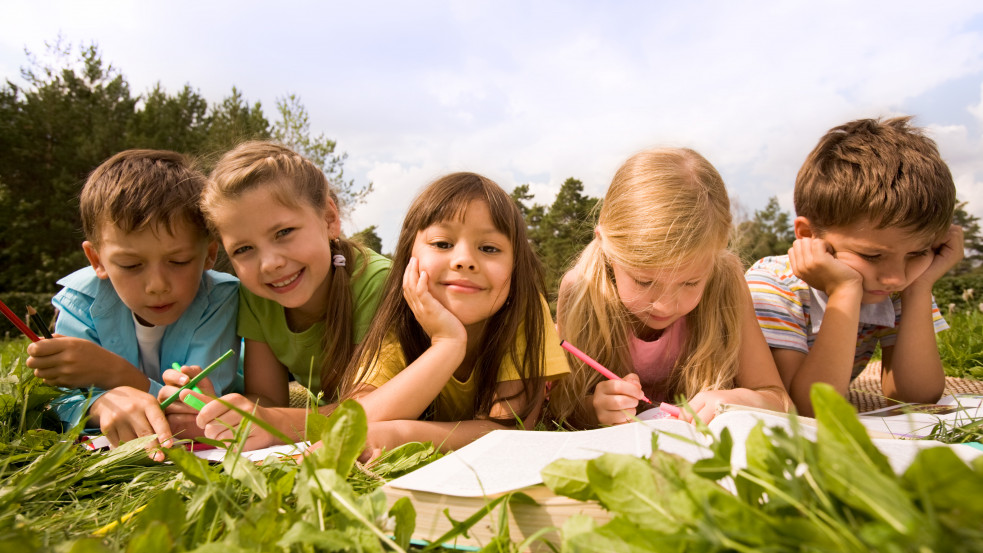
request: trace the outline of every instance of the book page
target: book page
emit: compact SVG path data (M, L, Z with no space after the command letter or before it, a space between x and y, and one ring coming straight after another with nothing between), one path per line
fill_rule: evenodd
M869 430L884 432L896 438L926 438L938 424L943 423L948 427L961 426L983 417L983 395L959 394L955 396L945 396L936 404L914 404L908 403L896 405L860 414L859 419Z
M691 461L710 456L709 451L702 444L705 439L690 423L672 419L663 419L658 421L638 422L594 430L569 432L551 431L496 430L427 466L392 481L389 485L394 487L464 497L476 497L499 494L542 483L541 470L556 459L593 459L605 453L618 453L642 457L650 455L652 433L660 430L659 449L682 455Z
M279 445L255 450L241 452L241 455L251 461L256 462L263 461L270 456L291 456L301 454L311 445L310 442L299 442L294 444ZM215 448L192 452L195 456L210 461L222 461L230 450L221 448Z

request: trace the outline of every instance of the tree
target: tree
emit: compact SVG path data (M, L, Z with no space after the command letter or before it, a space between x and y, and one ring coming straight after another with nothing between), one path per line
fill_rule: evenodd
M509 195L517 205L526 222L527 234L528 239L533 243L534 248L538 249L540 226L545 213L545 207L535 203L528 205L526 203L533 199L533 195L530 193L528 184L523 184L515 187Z
M22 71L25 87L8 81L0 99L0 117L4 121L0 177L3 184L0 206L6 222L0 229L0 289L45 292L53 291L56 279L86 263L81 251L77 199L81 183L95 166L126 146L125 130L133 114L136 99L131 96L128 83L113 67L104 65L98 50L94 45L79 48L77 61L68 61L72 48L59 43L47 46L58 65L45 65L28 52L30 66Z
M129 147L137 148L164 149L187 153L195 153L202 152L208 137L211 120L208 114L208 105L205 99L187 84L177 96L168 96L159 83L142 100L142 108L134 113L127 131Z
M556 293L561 277L583 249L592 239L596 221L594 211L600 200L583 195L583 182L573 178L568 178L561 187L553 203L543 216L535 233L532 238L535 243L545 266L547 287L551 294Z
M203 152L210 155L220 155L243 141L268 139L272 136L269 121L264 116L260 102L257 102L251 107L246 103L238 89L233 86L231 94L219 104L213 107L210 115L207 135L205 139Z
M365 202L365 198L372 192L373 186L371 182L359 188L355 187L354 180L344 180L343 163L347 158L347 153L335 154L336 142L325 137L323 132L315 137L311 136L309 117L306 109L295 95L291 95L278 101L277 106L280 119L273 126L272 135L274 139L309 159L322 169L332 186L337 191L341 207L354 207Z
M376 252L382 253L382 241L376 231L378 227L376 225L372 225L352 235L351 240L371 249Z
M795 239L791 215L780 208L777 197L771 197L764 209L755 211L753 219L749 221L743 221L737 224L731 238L731 246L748 266L762 257L786 254Z
M962 227L964 234L964 258L950 273L956 275L969 273L980 267L983 262L983 238L980 226L979 217L969 214L965 208L968 202L959 202L954 210L953 223Z

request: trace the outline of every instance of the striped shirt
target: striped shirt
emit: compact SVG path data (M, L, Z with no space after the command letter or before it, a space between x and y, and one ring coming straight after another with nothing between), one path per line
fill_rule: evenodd
M808 284L793 274L787 255L763 258L750 267L745 275L753 300L758 321L770 348L790 349L807 354L812 347L816 337L812 330L810 315L811 294ZM878 343L884 348L895 344L902 306L900 293L891 295L895 314L895 326L891 327L861 322L858 329L853 369L851 378L856 377L866 366L874 352ZM936 334L948 327L933 299L932 316Z

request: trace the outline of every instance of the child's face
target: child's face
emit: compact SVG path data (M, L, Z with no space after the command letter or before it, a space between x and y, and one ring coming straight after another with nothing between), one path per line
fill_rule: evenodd
M149 326L169 325L177 321L192 302L197 293L203 272L214 265L217 252L217 243L205 237L191 224L175 220L172 234L160 225L128 233L109 223L101 225L101 239L98 247L90 241L83 242L83 248L98 277L109 280L125 305L133 312L140 323Z
M933 258L933 237L897 227L878 229L869 221L865 220L850 225L828 229L819 236L832 248L834 257L862 275L864 292L861 302L865 304L879 303L892 293L902 291L928 268Z
M655 330L665 329L677 320L692 311L700 301L712 268L712 259L699 258L682 264L673 270L640 270L630 269L611 263L619 296L623 304L642 326Z
M504 305L510 290L510 281L514 264L514 254L510 238L495 228L487 205L481 201L473 201L464 212L463 221L449 220L431 226L417 233L411 255L419 261L419 270L428 274L430 293L466 326L481 322L492 316Z
M340 235L340 224L334 204L330 202L324 214L303 202L297 207L283 205L266 186L259 186L244 193L237 199L212 212L212 219L231 262L242 285L258 296L273 300L289 309L297 309L316 318L324 313L328 298L328 279L331 269L330 241Z

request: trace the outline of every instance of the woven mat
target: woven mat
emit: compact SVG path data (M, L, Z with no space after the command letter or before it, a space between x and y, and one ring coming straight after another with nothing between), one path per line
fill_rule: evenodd
M296 408L306 408L308 405L308 390L298 382L294 381L290 381L288 386L289 396L289 407Z
M850 385L849 394L850 403L857 408L858 412L864 412L886 407L894 403L883 396L881 388L881 361L871 361ZM944 394L972 393L977 394L983 393L983 381L974 380L952 377L946 377L946 385Z

